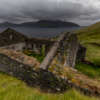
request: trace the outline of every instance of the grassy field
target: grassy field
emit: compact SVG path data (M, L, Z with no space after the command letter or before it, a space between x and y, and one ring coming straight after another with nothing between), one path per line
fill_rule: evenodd
M93 62L95 65L96 67L96 65L100 65L100 22L97 23L92 25L77 31L76 32L78 36L79 41L83 44L82 45L86 46L87 48L86 60Z
M100 82L100 68L89 65L82 63L76 63L75 68L76 69L81 72L90 77L90 78L94 78L99 80Z
M38 89L27 86L25 83L15 78L4 73L1 73L0 71L0 100L100 100L100 99L95 97L91 97L91 98L86 96L79 92L73 89L64 93L60 94L53 94L47 93L43 93L40 91Z
M86 43L90 43L90 42L94 43L92 42L100 43L100 22L97 23L92 25L77 31L75 32L79 35L78 36L79 41Z

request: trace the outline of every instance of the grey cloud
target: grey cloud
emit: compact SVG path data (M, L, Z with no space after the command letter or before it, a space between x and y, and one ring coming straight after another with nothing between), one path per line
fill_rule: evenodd
M60 19L64 20L73 21L77 20L77 24L79 20L79 25L81 21L82 20L91 20L100 19L99 15L100 15L99 9L96 7L92 5L89 5L85 6L80 2L73 2L69 0L70 1L63 0L59 2L57 2L57 0L50 1L48 0L19 0L21 1L15 0L8 0L10 1L4 0L0 0L0 19L3 21L14 22L19 23L29 21L41 20L46 19L53 20Z

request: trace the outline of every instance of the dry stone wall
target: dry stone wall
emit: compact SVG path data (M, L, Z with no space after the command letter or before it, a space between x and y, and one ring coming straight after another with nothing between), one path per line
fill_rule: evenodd
M79 43L77 37L78 36L74 33L71 33L65 32L63 33L59 36L57 40L53 45L46 56L39 68L44 69L42 70L47 70L49 66L53 59L56 59L57 60L65 66L74 68L75 65L77 52L79 48Z
M7 29L1 33L0 34L0 47L2 47L7 46L5 47L10 48L16 50L28 50L26 51L30 50L33 51L37 53L42 53L42 47L44 44L45 48L45 55L46 55L51 47L55 41L56 40L50 39L44 39L40 38L42 39L38 38L30 38L12 29L9 28Z
M22 43L13 44L8 46L4 46L4 48L9 49L13 49L17 51L22 51L25 46L26 48L26 43L24 42L20 42Z
M32 67L30 66L22 63L16 60L9 57L8 56L1 53L0 54L0 71L7 73L24 81L29 84L33 86L36 85L37 85L43 90L47 90L53 92L57 92L66 90L68 87L68 85L67 85L65 80L55 77L51 72L41 70L37 68L34 67L36 66Z
M25 48L26 50L32 50L39 53L42 53L42 46L44 45L45 46L45 55L48 53L49 50L49 51L53 44L54 44L55 40L52 40L52 39L40 39L40 38L26 38L26 41L25 41L27 45L26 48ZM34 48L35 48L35 49ZM34 49L34 50L33 49Z
M65 38L62 43L58 51L57 50L57 54L55 56L56 61L57 60L65 66L74 68L75 64L76 57L78 49L79 49L79 45L78 40L76 34L72 33L71 34L67 33Z
M0 46L5 46L15 44L22 42L24 42L26 37L28 37L12 29L9 28L7 29L1 33L0 34Z
M65 78L66 79L64 79L60 77L55 77L55 75L48 71L40 70L42 69L36 69L34 66L34 68L28 65L22 63L16 60L11 58L8 56L4 54L0 53L0 71L4 72L8 74L18 78L18 79L22 80L27 83L27 84L32 86L36 85L39 86L42 91L47 92L45 91L54 92L62 92L67 90L71 88L75 88L83 92L84 94L89 95L93 95L100 96L100 93L98 93L95 91L93 91L89 89L81 87L78 85L73 83L69 80Z

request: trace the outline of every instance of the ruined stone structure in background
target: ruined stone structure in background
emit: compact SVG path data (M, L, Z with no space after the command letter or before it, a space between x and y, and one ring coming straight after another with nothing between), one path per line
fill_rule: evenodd
M8 45L20 43L25 41L25 38L28 37L16 31L9 28L7 29L1 33L0 34L0 46L7 46Z
M0 34L0 47L4 47L5 45L5 47L11 49L9 48L16 50L20 50L20 51L24 50L28 50L35 51L37 53L42 53L42 51L43 45L46 49L45 50L45 54L47 54L47 53L55 41L56 40L48 39L44 39L34 38L30 38L20 33L15 31L15 30L9 28L7 29L1 33Z
M8 29L1 33L0 34L0 46L3 47L12 49L21 51L25 50L23 51L29 51L27 50L33 51L37 53L42 53L43 47L44 45L45 49L45 56L46 56L40 67L41 69L46 70L47 70L49 66L53 59L55 59L65 66L74 68L76 60L77 61L83 61L85 58L86 52L86 48L80 45L77 38L77 35L74 33L65 32L60 35L57 39L58 40L52 39L44 39L34 38L30 38L24 35L9 28Z

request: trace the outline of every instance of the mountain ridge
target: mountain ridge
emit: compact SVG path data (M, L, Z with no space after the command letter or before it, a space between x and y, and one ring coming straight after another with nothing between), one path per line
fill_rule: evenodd
M40 20L36 22L27 22L19 24L16 24L8 22L0 23L0 27L76 27L74 26L79 27L79 25L74 23L65 21L55 20L54 21L50 20Z

